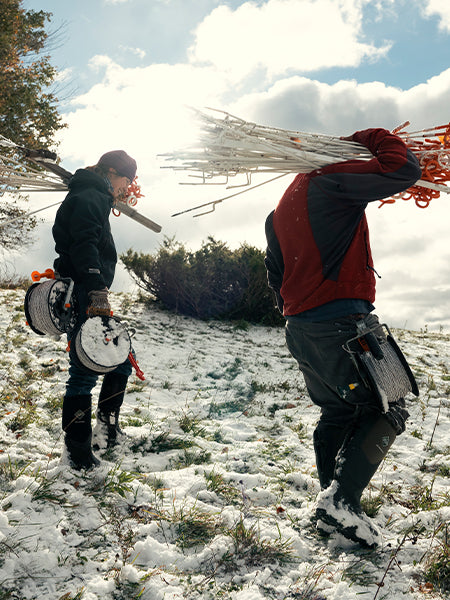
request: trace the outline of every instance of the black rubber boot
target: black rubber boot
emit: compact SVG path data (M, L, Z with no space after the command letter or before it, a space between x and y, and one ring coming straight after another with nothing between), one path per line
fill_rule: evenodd
M396 432L386 417L378 412L367 416L356 431L348 440L338 456L334 479L338 484L338 499L349 505L356 511L361 511L360 501L362 493L369 483L396 438Z
M101 463L92 453L91 440L92 436L91 417L91 395L79 395L77 396L65 396L63 403L62 420L62 427L65 434L65 444L69 460L72 466L77 469L89 469Z
M95 433L98 441L96 445L100 448L106 445L106 448L114 447L118 443L118 439L123 433L119 426L119 419L120 409L122 405L128 379L128 376L112 372L106 374L104 377L99 397L97 415L97 424Z
M317 526L319 530L330 532L326 527L321 527L321 523L330 526L347 538L369 548L375 548L381 541L380 534L369 518L362 511L360 501L362 493L369 483L396 438L396 433L386 417L379 413L371 412L366 414L357 427L354 434L349 436L338 456L333 481L327 489L319 494L316 509Z
M78 470L84 469L88 470L99 465L100 461L96 458L92 452L92 436L89 436L86 440L82 442L74 440L66 436L65 439L65 443L70 462L73 467Z
M333 479L335 470L337 456L344 442L348 429L343 427L321 421L320 420L313 434L314 447L316 459L316 466L320 484L322 489L326 489L331 483Z

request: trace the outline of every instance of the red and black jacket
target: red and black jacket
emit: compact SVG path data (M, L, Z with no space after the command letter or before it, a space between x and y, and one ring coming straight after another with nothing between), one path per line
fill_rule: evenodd
M370 129L354 133L352 139L368 148L374 156L370 161L355 160L329 165L305 174L298 174L284 194L277 207L267 218L266 225L267 248L265 261L268 274L269 286L276 292L278 305L285 316L295 315L338 299L362 299L372 303L375 298L375 280L365 210L368 203L388 197L405 190L415 183L421 176L421 170L417 159L400 138L383 129Z

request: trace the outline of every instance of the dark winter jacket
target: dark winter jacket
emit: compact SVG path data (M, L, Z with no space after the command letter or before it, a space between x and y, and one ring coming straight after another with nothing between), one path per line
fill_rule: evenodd
M56 251L59 256L54 262L54 268L63 277L71 277L76 283L80 283L89 291L97 289L109 288L113 281L117 259L117 255L111 232L109 220L110 211L113 204L113 197L108 188L107 183L102 177L91 171L79 168L69 182L69 192L57 212L54 225L52 229Z
M373 302L375 298L375 280L365 210L368 203L388 197L405 190L416 182L421 176L421 170L417 159L400 138L383 129L369 129L353 134L353 140L362 144L370 150L375 157L368 161L355 160L329 165L306 174L298 174L266 221L267 252L266 258L269 286L276 292L278 305L285 316L295 315L335 300L353 298Z

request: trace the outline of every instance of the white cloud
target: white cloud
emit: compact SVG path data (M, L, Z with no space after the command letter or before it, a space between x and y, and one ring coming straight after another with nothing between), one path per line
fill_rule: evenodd
M263 69L270 77L294 71L303 73L325 68L357 66L365 59L376 60L385 55L389 49L388 43L378 47L363 41L362 30L362 9L368 0L269 0L263 3L247 2L235 10L223 5L212 11L197 28L195 42L188 53L193 64L211 64L239 80L259 69Z
M299 130L343 135L365 127L379 126L391 129L407 120L416 128L437 125L448 122L449 117L447 100L450 96L450 68L437 76L408 90L402 90L380 82L360 83L353 80L342 80L332 85L302 77L291 77L279 81L263 92L244 95L232 105L232 109L238 116L267 125Z
M121 46L123 45L119 46L119 49L125 52L136 55L137 57L141 59L145 58L146 54L145 50L138 48L127 46Z
M195 68L189 65L169 65L159 64L141 68L124 68L105 56L96 56L89 65L100 72L100 81L85 94L74 99L73 103L74 109L67 116L69 128L61 132L61 147L68 158L75 160L84 159L87 152L96 155L106 147L120 143L144 149L146 155L173 150L192 140L193 132L186 117L188 113L186 106L203 106L209 103L216 104L225 89L224 82L219 73L211 68Z
M444 30L448 31L450 34L450 4L448 0L427 0L424 12L426 16L432 16L437 15L440 20L439 27Z

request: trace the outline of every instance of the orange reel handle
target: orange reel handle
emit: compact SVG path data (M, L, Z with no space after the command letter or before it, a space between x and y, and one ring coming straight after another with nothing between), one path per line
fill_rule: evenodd
M139 379L143 381L145 380L145 376L143 372L139 367L132 353L130 352L128 356L128 359L135 370L136 371L136 375Z
M37 282L42 278L55 279L55 274L53 269L49 268L42 273L38 271L34 271L31 273L31 277L32 281Z

